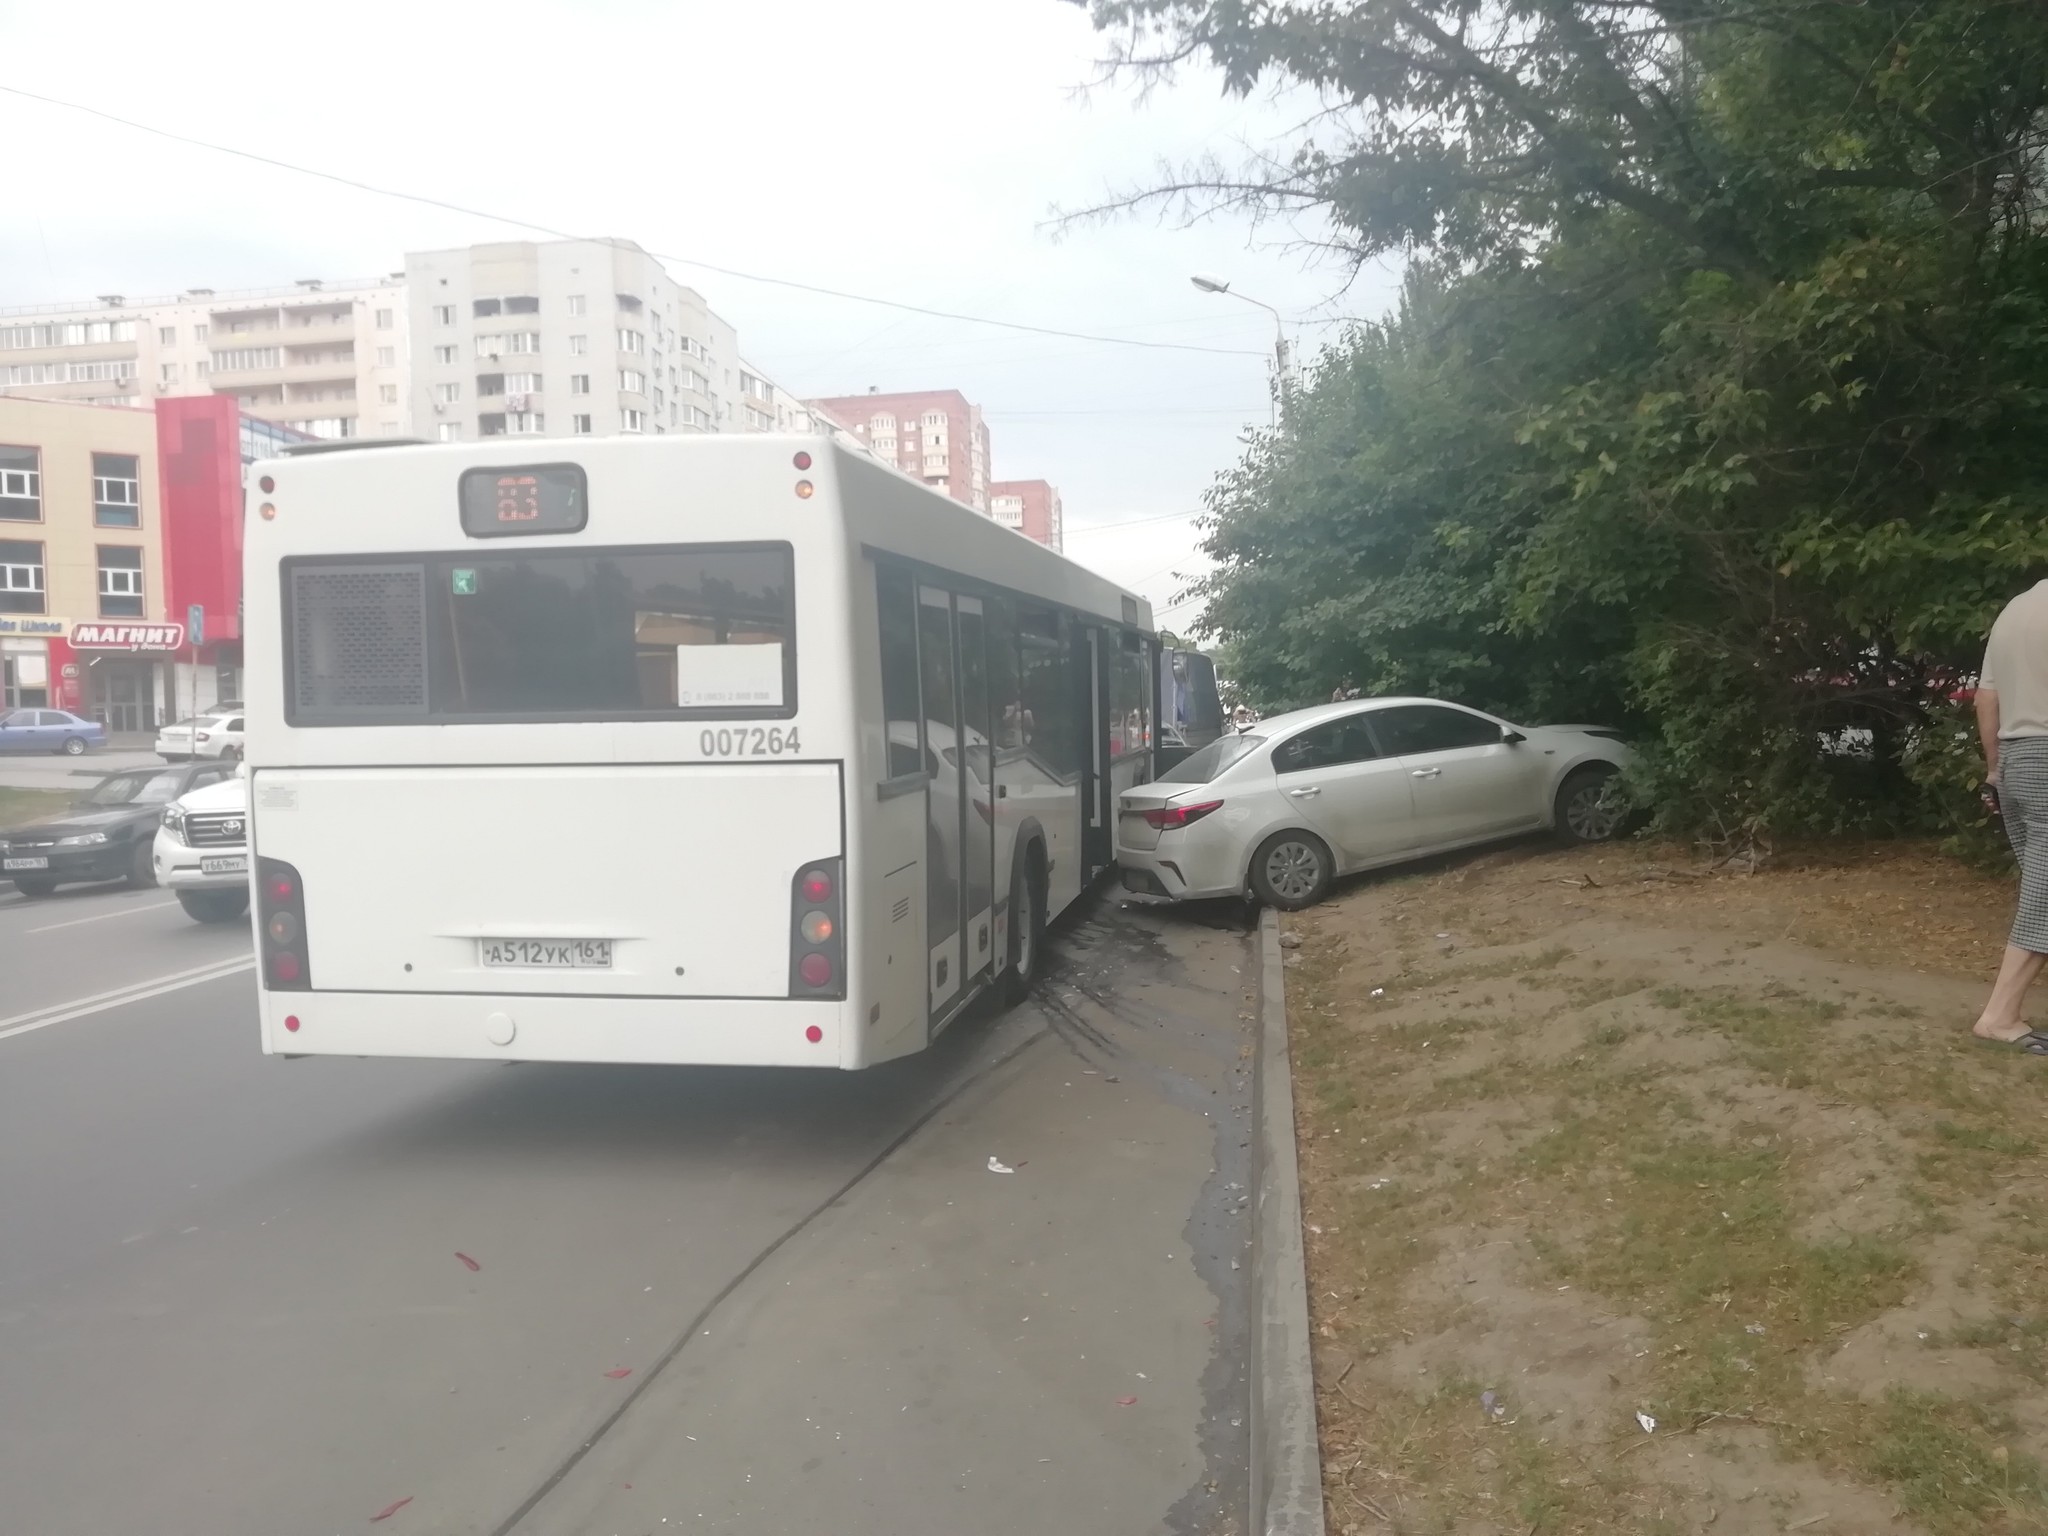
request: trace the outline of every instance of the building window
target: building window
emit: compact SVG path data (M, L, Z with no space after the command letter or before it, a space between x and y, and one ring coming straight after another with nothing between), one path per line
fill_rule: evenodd
M501 311L501 302L495 298L474 300L472 305L473 317L479 318L499 315Z
M540 350L540 334L533 332L513 332L476 337L476 352L478 357L492 357L508 354L537 354Z
M943 412L926 412L922 419L924 426L942 428L947 425L947 415Z
M434 315L436 323L443 326L453 326L456 322L456 307L452 305L434 306Z
M98 552L99 616L111 618L144 616L143 579L143 552L140 548L100 546Z
M506 428L506 415L502 413L487 413L479 416L479 435L484 437L500 435L504 435Z
M539 312L541 304L537 296L513 296L504 299L504 313L509 314L534 314Z
M176 326L164 326L159 328L159 343L163 346L176 346Z
M0 613L39 614L45 612L44 581L44 545L36 542L0 540Z
M40 451L34 448L0 446L0 520L38 522L42 521L40 470Z
M358 424L356 419L351 417L300 419L286 424L322 440L354 439L358 434Z
M586 301L584 295L570 295L567 299L567 313L572 316L583 316L586 312Z
M740 376L740 388L742 394L764 402L771 401L773 396L773 388L768 382L743 371Z
M628 392L645 393L645 375L639 371L627 369L619 372L619 389Z
M136 528L140 526L139 462L138 456L94 453L92 459L94 482L94 521L96 526L107 527Z
M195 379L205 379L210 376L211 366L209 359L202 358L194 362Z
M387 383L379 386L379 395L380 403L387 404L395 404L398 400L398 388L396 384Z
M174 363L161 363L159 369L159 382L166 385L173 384L177 381L178 373L178 365Z
M435 385L435 399L438 404L454 404L460 401L460 384L456 382L448 382Z
M504 393L505 376L501 374L484 374L477 377L477 393L480 398L500 396Z
M438 424L438 437L440 441L445 442L459 441L462 435L462 424L458 422L446 422Z
M458 348L453 345L441 345L435 347L433 355L435 363L445 365L456 364L459 360Z
M571 374L570 379L570 391L572 395L590 393L590 376L586 374Z
M712 426L712 419L709 413L701 408L693 405L684 405L682 409L682 420L684 425L707 429Z
M542 388L542 376L536 373L513 373L505 375L505 391L509 394L528 394L540 392Z
M622 431L638 433L643 431L645 418L643 411L632 409L626 409L621 411Z
M193 325L193 336L195 343L203 345L207 342L209 326L203 322Z
M630 354L640 354L644 348L644 337L642 332L629 329L620 329L617 333L618 350Z
M279 368L282 363L282 348L266 347L220 351L213 353L211 360L214 370L228 372L243 371L258 371Z
M386 346L377 348L376 359L378 367L392 367L396 365L395 347Z
M578 356L587 355L587 335L573 335L568 338L570 355Z
M572 432L577 435L588 435L592 433L592 417L587 414L572 415Z
M390 309L377 309L374 315L374 324L376 329L392 329L394 322L394 312Z
M536 412L511 412L506 415L507 431L512 434L534 435L544 433L544 414Z

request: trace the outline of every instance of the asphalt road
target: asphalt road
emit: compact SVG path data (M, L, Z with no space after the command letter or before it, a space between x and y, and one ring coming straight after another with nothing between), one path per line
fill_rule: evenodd
M0 903L0 1469L8 1529L48 1536L136 1529L255 1536L363 1530L517 1536L829 1530L840 1536L1243 1531L1253 946L1236 913L1149 914L1100 900L1053 942L1047 978L1023 1007L961 1023L924 1056L861 1075L263 1058L256 1049L246 931L193 925L163 892L98 891Z

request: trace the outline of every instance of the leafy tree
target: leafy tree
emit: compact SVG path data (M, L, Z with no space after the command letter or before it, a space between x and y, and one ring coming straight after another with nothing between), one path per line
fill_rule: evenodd
M1617 0L1393 0L1289 5L1273 0L1091 0L1118 69L1157 72L1204 59L1242 93L1271 78L1313 88L1329 106L1279 171L1204 163L1109 206L1156 200L1320 207L1357 258L1407 252L1412 276L1399 313L1327 354L1279 433L1261 435L1211 492L1206 622L1229 641L1236 672L1264 703L1319 697L1346 670L1367 686L1441 691L1512 714L1601 715L1632 707L1657 743L1649 773L1672 820L1752 838L1778 827L1903 826L1956 799L1930 783L1926 747L2002 599L2048 568L2048 201L2048 7L2039 0Z

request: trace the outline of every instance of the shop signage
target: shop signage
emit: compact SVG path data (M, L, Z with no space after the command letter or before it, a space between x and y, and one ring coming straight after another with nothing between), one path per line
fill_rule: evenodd
M80 669L76 663L66 663L62 665L60 669L60 676L67 680L76 680L80 675Z
M64 618L42 616L0 615L0 637L29 637L62 639L71 628L71 621Z
M109 649L136 652L175 652L184 645L185 627L177 623L139 624L105 623L80 623L72 626L69 643L76 649Z

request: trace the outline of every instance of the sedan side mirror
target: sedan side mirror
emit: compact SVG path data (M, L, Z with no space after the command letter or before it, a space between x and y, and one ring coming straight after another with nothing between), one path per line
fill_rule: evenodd
M1510 728L1504 731L1502 739L1505 744L1512 746L1525 742L1527 737L1517 730Z

